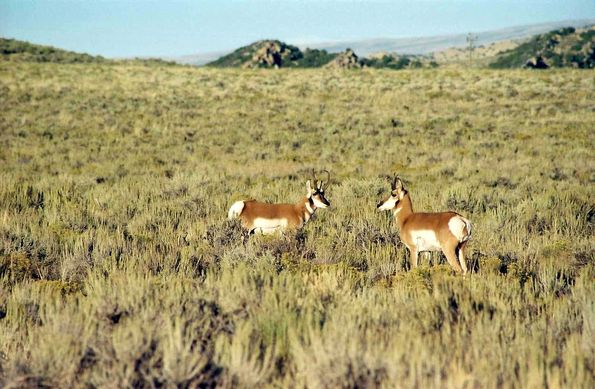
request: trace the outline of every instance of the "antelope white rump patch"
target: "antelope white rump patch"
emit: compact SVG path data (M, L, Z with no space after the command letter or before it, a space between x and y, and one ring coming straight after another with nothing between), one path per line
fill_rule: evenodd
M455 216L450 219L448 223L449 229L454 236L461 242L465 241L465 240L469 239L471 232L471 226L469 221L464 218L460 216Z
M236 201L230 208L228 214L228 219L232 219L237 217L240 216L243 210L244 206L244 201Z

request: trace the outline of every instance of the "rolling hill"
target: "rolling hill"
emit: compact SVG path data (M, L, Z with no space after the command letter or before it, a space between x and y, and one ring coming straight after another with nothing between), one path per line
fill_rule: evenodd
M178 63L159 58L110 59L99 56L94 56L89 54L70 51L58 48L52 46L42 45L14 39L0 38L0 61L27 62L50 63L72 64L81 63L95 63L110 64L131 62L140 63L147 66L154 65L163 65L167 66L174 65L180 65Z
M93 56L88 54L69 51L50 46L40 45L13 39L0 38L0 58L13 61L41 62L70 63L108 62L108 60L100 56Z

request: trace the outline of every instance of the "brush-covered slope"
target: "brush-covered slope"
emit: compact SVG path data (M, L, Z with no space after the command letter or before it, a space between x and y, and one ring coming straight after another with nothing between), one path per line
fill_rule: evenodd
M393 53L377 53L361 60L363 66L373 68L384 68L397 70L402 69L431 68L438 67L438 63L431 56L419 55L401 55Z
M78 53L57 48L50 46L40 45L13 39L0 38L0 58L4 60L16 61L39 62L72 63L107 62L108 60L100 56L94 56L84 53Z
M560 67L595 68L595 25L588 28L578 30L572 27L552 31L548 33L539 35L513 49L505 52L489 65L493 68L513 68L526 67L539 68Z

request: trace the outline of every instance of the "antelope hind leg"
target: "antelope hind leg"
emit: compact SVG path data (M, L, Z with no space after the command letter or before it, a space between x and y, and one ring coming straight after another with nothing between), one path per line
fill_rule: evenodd
M459 263L459 259L457 257L456 250L456 246L455 246L451 244L446 244L448 245L443 246L443 252L445 255L450 265L458 272L463 272Z

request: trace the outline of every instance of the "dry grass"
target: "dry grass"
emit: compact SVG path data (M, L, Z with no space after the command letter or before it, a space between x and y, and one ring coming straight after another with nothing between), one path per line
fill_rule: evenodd
M366 71L294 70L287 71L221 70L125 65L69 65L0 63L0 279L0 385L11 387L46 385L68 387L158 386L427 387L593 387L595 359L595 263L593 259L595 72L568 70L542 72L471 70ZM417 210L457 210L473 221L475 233L468 253L476 272L464 278L454 274L439 255L424 257L421 268L408 272L405 252L389 216L375 212L375 203L389 187L385 177L396 170L405 179ZM305 192L305 178L311 167L330 169L335 179L327 194L334 207L319 213L304 231L295 236L253 239L244 247L237 224L225 220L228 205L242 196L271 201L294 201Z

